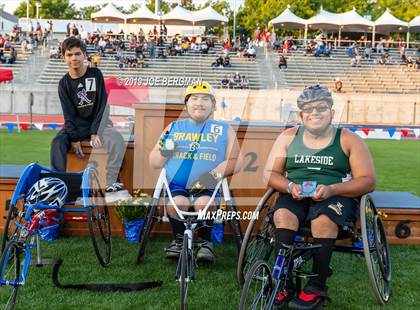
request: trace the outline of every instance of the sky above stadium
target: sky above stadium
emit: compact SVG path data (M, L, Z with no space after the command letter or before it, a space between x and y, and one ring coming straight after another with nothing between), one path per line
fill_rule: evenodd
M12 14L22 1L23 0L0 0L0 7L3 3L5 11ZM76 7L83 7L91 5L95 5L103 3L107 3L111 0L70 0L70 3L74 3ZM110 1L116 5L121 6L128 8L133 4L138 3L142 3L142 0L112 0ZM194 4L202 4L208 0L193 0ZM238 8L245 0L236 0ZM170 3L177 2L177 0L165 0ZM231 3L231 7L233 8L233 4L235 0L227 0Z

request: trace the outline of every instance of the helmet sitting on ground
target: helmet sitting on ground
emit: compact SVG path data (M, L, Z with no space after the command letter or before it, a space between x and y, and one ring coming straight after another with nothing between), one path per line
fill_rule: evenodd
M34 183L30 189L26 197L27 203L32 204L41 203L46 204L60 208L64 205L65 200L67 196L68 190L66 185L61 179L52 177L46 177L48 178L43 178Z
M184 103L186 103L191 95L198 94L205 94L210 95L213 101L215 101L215 97L213 88L212 87L209 83L203 81L201 82L197 82L187 88L185 92Z
M331 108L333 104L333 99L331 93L327 88L320 85L316 85L312 86L306 87L297 99L297 105L299 109L301 109L308 103L320 101L326 102L330 107Z

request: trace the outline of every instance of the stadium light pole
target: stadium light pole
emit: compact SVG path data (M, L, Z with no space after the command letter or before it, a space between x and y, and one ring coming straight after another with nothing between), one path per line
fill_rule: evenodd
M237 4L236 0L234 0L234 13L233 28L233 39L234 41L232 42L236 42L236 14Z
M42 6L40 2L38 0L36 3L36 19L39 20L39 8Z

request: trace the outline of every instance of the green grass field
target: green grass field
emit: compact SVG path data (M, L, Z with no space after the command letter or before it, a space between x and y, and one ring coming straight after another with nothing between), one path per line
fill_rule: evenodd
M59 241L49 243L43 242L43 253L45 257L57 257L64 258L60 280L64 283L124 283L140 281L163 280L163 287L134 293L92 293L83 291L61 290L54 287L51 280L52 267L31 268L25 285L19 293L17 309L177 309L179 300L179 287L174 278L176 263L164 258L163 248L169 244L169 239L159 238L150 242L144 262L140 265L134 265L137 247L120 238L113 238L113 261L109 268L103 269L97 262L89 239L78 237L61 237ZM240 295L240 287L237 283L235 275L236 261L236 249L233 242L228 241L224 244L216 247L216 262L213 266L199 265L196 271L196 279L189 288L189 309L237 309ZM420 141L375 141L367 141L374 158L377 174L377 189L389 191L408 191L420 196ZM335 253L332 264L335 275L329 280L330 294L333 301L328 309L381 309L375 302L371 290L364 259L346 254ZM420 255L420 246L396 246L391 246L391 253L393 272L393 295L387 309L418 309L420 302L418 291L420 275L419 259ZM11 134L0 131L0 163L26 164L37 160L43 164L48 164L49 152L49 144L54 134L52 131L15 133Z

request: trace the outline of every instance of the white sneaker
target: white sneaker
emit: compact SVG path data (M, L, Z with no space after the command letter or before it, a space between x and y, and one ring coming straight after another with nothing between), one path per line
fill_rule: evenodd
M124 200L132 198L132 197L128 191L129 190L119 190L121 191L110 192L106 192L105 197L106 203L113 203L119 200Z

